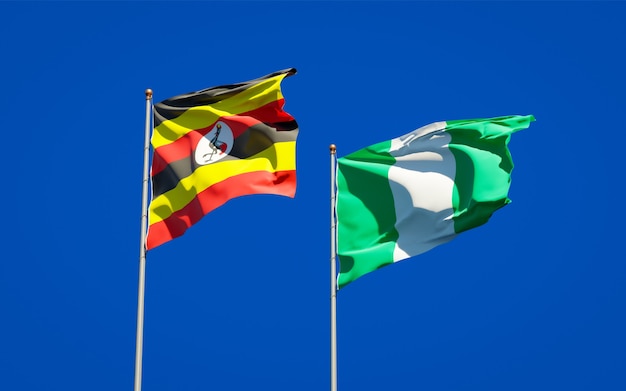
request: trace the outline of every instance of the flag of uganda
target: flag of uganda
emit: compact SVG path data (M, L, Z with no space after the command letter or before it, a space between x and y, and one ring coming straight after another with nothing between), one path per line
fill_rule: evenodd
M170 98L154 105L154 128L151 141L153 152L151 175L152 195L149 210L149 223L146 245L148 250L180 236L206 214L233 198L253 194L273 194L294 197L296 187L295 154L298 125L294 118L283 110L284 100L281 91L281 80L296 73L296 69L290 68L251 81L214 87Z

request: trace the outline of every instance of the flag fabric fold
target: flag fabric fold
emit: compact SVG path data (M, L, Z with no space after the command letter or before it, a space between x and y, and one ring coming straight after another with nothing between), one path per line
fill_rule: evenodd
M418 255L453 239L457 234L486 223L494 212L510 202L508 195L513 165L508 145L512 133L527 128L534 119L533 115L450 121L432 123L400 137L372 145L337 160L337 192L336 207L337 229L337 252L340 263L338 282L339 289L368 273L390 264Z
M296 141L299 129L296 120L283 109L285 101L281 89L281 83L284 78L297 73L293 67L246 82L218 86L169 98L154 105L154 126L151 142L153 149L151 173L152 195L149 210L146 248L150 250L181 235L205 215L233 198L253 194L271 194L294 197L296 186L296 164L295 159Z

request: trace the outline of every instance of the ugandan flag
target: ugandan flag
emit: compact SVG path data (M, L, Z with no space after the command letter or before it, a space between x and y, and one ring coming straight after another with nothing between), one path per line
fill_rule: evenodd
M214 87L170 98L154 105L154 129L151 140L153 155L151 172L152 194L149 211L146 247L149 250L180 236L205 215L233 198L253 194L273 194L294 197L296 186L296 171L295 154L298 125L294 118L283 110L284 100L281 90L281 83L284 78L297 72L291 67L251 81Z

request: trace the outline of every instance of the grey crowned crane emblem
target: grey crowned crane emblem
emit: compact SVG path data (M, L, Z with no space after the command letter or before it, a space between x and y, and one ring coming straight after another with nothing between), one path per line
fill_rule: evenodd
M200 165L207 165L218 161L228 155L233 146L234 138L231 128L226 124L220 121L199 141L195 151L195 160Z

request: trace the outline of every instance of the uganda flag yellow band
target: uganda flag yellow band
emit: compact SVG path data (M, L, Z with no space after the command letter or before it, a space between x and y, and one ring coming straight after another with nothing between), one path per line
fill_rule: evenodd
M292 116L283 110L284 100L281 90L281 80L296 73L296 69L290 68L251 81L215 87L174 97L154 105L154 129L152 137L153 156L151 174L152 198L150 203L146 247L149 250L184 234L186 230L208 213L235 197L254 194L272 194L294 197L296 186L296 172L295 155L298 124Z

